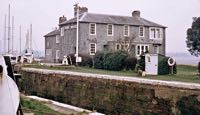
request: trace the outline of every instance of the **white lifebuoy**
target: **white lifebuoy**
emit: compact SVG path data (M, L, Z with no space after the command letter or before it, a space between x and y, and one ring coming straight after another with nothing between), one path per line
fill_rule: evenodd
M170 66L174 66L175 62L175 60L174 59L170 57L168 60L168 65Z

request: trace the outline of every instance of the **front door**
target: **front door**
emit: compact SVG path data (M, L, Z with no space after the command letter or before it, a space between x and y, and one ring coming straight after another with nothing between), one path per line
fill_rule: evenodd
M145 68L146 74L153 75L157 75L158 73L158 55L152 54L146 54L145 57Z

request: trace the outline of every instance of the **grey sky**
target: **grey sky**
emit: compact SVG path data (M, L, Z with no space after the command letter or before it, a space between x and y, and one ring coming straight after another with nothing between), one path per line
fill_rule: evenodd
M192 17L200 17L200 0L78 0L81 6L85 6L89 8L89 12L96 13L108 14L121 15L131 16L131 12L134 10L141 10L141 17L152 21L168 27L166 36L167 38L167 52L186 52L186 46L185 42L186 38L186 32L187 28L191 26L192 21ZM58 25L58 20L59 16L65 15L69 19L73 17L73 6L77 0L0 0L0 42L2 42L3 36L4 16L8 11L8 5L10 2L11 8L11 12L15 17L15 35L14 33L15 40L15 44L19 44L19 25L22 24L22 30L23 48L25 44L25 34L31 23L33 24L33 37L34 41L33 46L36 50L44 51L44 35L51 31L52 29ZM19 45L15 45L15 49L19 49ZM3 48L1 43L0 48Z

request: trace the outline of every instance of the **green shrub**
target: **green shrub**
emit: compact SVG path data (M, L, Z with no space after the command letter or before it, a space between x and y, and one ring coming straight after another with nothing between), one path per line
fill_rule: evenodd
M163 58L159 60L158 65L158 74L161 75L165 75L170 74L170 69L171 69L169 65L168 66L168 61L169 57L163 57ZM173 67L173 73L176 74L177 72L176 63Z
M82 62L77 63L79 64L77 65L82 66L92 67L93 63L92 62L92 57L91 59L90 55L86 54L78 54L80 55L78 56L82 58ZM76 63L76 59L75 54L69 54L70 58L71 56L72 65L75 65ZM70 62L70 60L68 59L69 64Z
M127 57L124 62L123 67L127 70L134 70L136 66L137 62L137 58L133 57Z
M118 71L123 69L123 64L128 55L126 52L122 51L116 51L118 52L111 53L107 53L104 58L104 69L109 70L111 70Z
M128 55L126 52L122 51L118 51L116 52L100 52L96 53L96 55L94 57L94 68L98 69L113 70L118 71L123 69L123 67L124 69L123 64L125 60Z
M78 56L82 57L82 61L79 63L78 64L79 66L83 66L92 67L93 65L92 59L90 55L86 54L81 54Z
M103 52L97 52L94 57L94 68L99 69L104 69L104 63L103 65L104 61L104 57L105 53Z
M141 55L139 60L138 63L139 67L137 68L143 71L145 71L145 56L143 55Z
M75 54L70 54L67 56L70 56L72 63L72 64L71 63L69 59L68 60L68 61L71 65L74 65L76 64L76 59Z

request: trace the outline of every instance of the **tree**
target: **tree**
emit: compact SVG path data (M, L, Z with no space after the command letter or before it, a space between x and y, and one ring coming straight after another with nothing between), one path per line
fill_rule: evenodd
M116 42L120 45L120 49L126 51L130 56L132 47L134 41L136 38L136 34L131 35L133 36L116 39L118 40Z
M188 48L188 50L191 54L192 55L196 56L196 57L200 56L200 17L196 18L193 18L193 20L192 27L190 28L188 28L187 33L186 43Z

